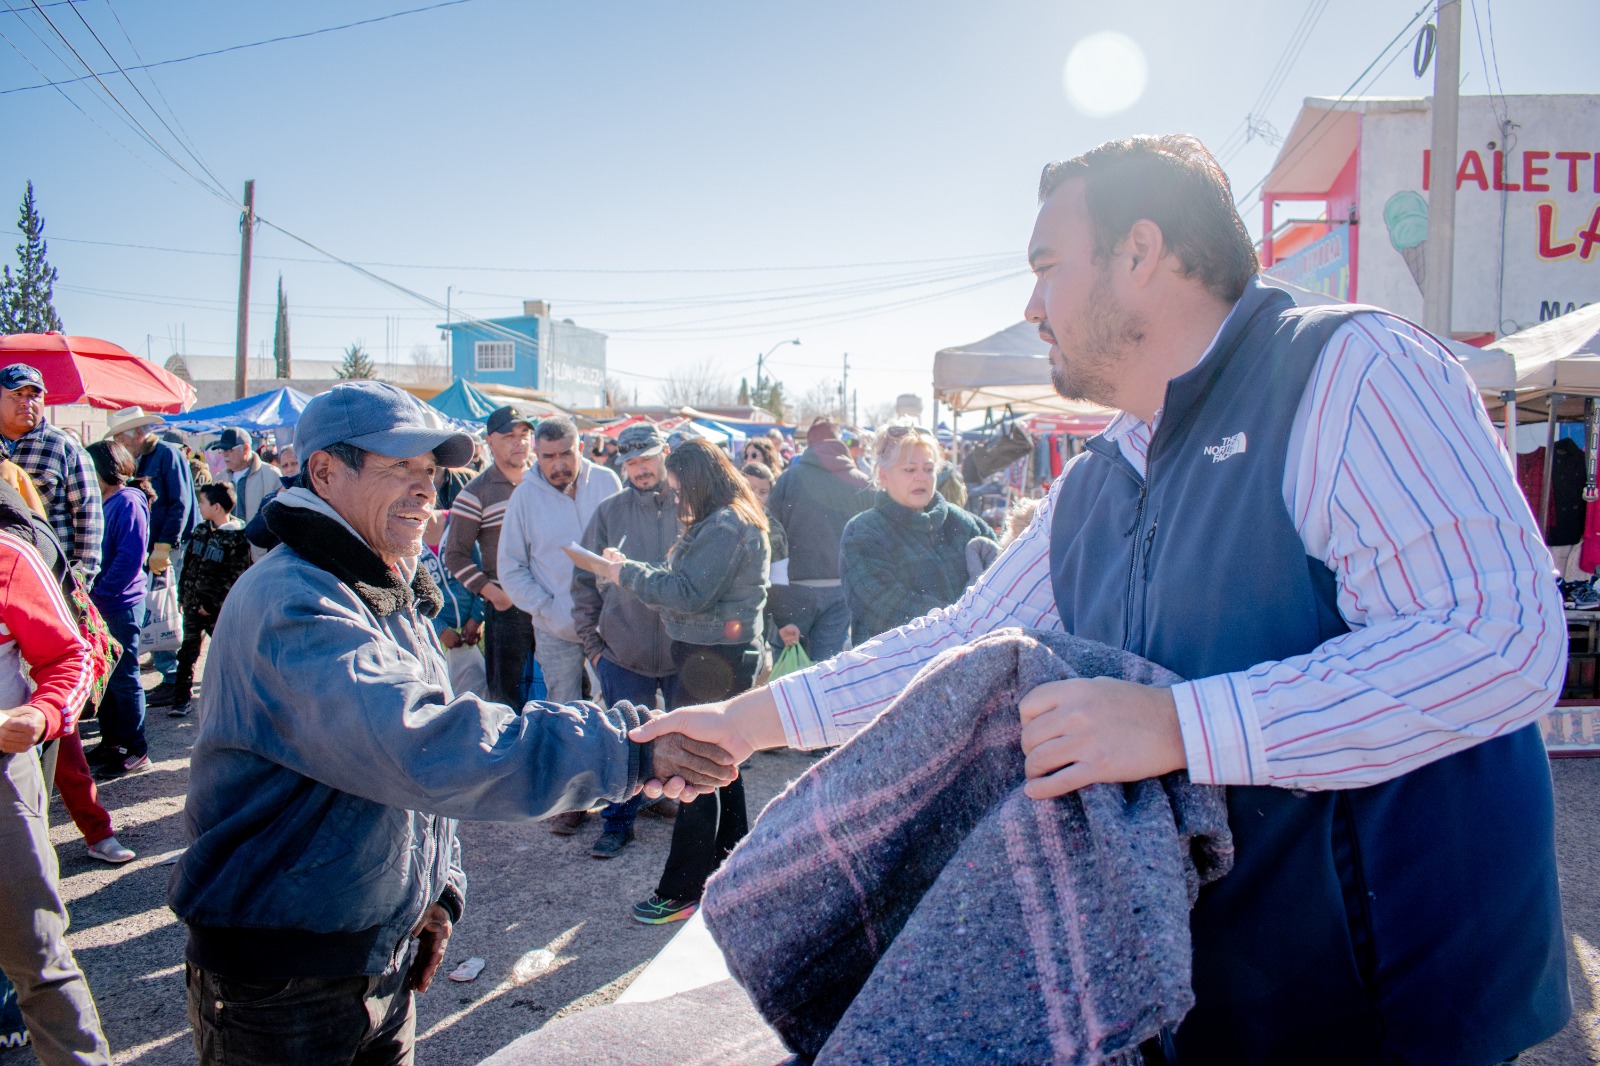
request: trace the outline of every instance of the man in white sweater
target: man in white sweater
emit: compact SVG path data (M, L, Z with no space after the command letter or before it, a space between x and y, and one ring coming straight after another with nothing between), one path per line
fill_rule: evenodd
M541 420L534 432L536 465L513 492L507 504L498 550L498 579L515 604L531 616L535 632L535 657L543 674L549 701L570 702L581 698L584 655L574 624L572 591L573 565L561 548L578 541L600 502L622 490L616 474L581 457L577 426L564 416Z

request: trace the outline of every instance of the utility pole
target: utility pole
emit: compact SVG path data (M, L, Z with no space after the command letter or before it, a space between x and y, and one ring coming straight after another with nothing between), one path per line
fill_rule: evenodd
M235 388L237 398L244 398L247 392L248 332L248 320L253 233L255 223L254 200L254 179L245 181L244 200L244 211L241 217L241 258L236 345Z
M1460 68L1461 0L1438 0L1434 95L1431 108L1432 128L1427 248L1425 256L1424 327L1440 339L1450 339L1452 304Z
M847 351L843 356L843 376L841 381L839 393L840 397L840 420L845 420L849 413L846 399L848 392L849 358Z

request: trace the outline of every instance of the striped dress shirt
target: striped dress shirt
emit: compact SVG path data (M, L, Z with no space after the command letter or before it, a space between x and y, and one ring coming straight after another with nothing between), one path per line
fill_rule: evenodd
M1380 782L1538 719L1556 700L1566 667L1566 626L1550 557L1467 372L1433 337L1390 315L1358 314L1329 338L1297 411L1283 481L1283 497L1309 556L1326 564L1337 577L1337 607L1351 630L1301 656L1178 685L1173 690L1191 777L1199 782L1318 789L1358 787ZM882 710L935 654L1002 627L1060 628L1048 562L1052 518L1061 483L1059 479L1028 528L958 602L771 686L790 745L811 748L840 743ZM1141 475L1154 426L1125 413L1105 433ZM1196 634L1195 639L1226 639L1226 634ZM1228 595L1223 576L1216 595Z

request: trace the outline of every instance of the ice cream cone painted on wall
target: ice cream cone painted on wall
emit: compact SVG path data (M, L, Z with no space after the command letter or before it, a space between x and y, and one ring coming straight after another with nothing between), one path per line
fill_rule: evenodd
M1418 192L1408 190L1395 193L1386 203L1383 214L1391 244L1404 258L1419 290L1423 290L1426 275L1425 252L1428 234L1428 204Z

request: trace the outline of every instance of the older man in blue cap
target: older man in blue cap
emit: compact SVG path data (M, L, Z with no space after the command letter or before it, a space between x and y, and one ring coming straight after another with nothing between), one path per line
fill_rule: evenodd
M280 545L235 585L218 618L203 687L186 812L190 842L173 879L169 903L188 928L187 971L190 1016L200 1062L236 1064L412 1062L415 1019L413 995L430 983L466 897L455 820L526 820L629 797L650 777L674 777L687 796L733 780L732 759L714 745L636 745L625 732L651 713L625 704L607 711L589 704L510 707L452 692L444 655L426 617L438 609L440 590L417 564L434 501L434 470L465 464L473 443L429 418L413 398L386 383L344 382L308 403L295 432L305 484L282 491L263 512Z

